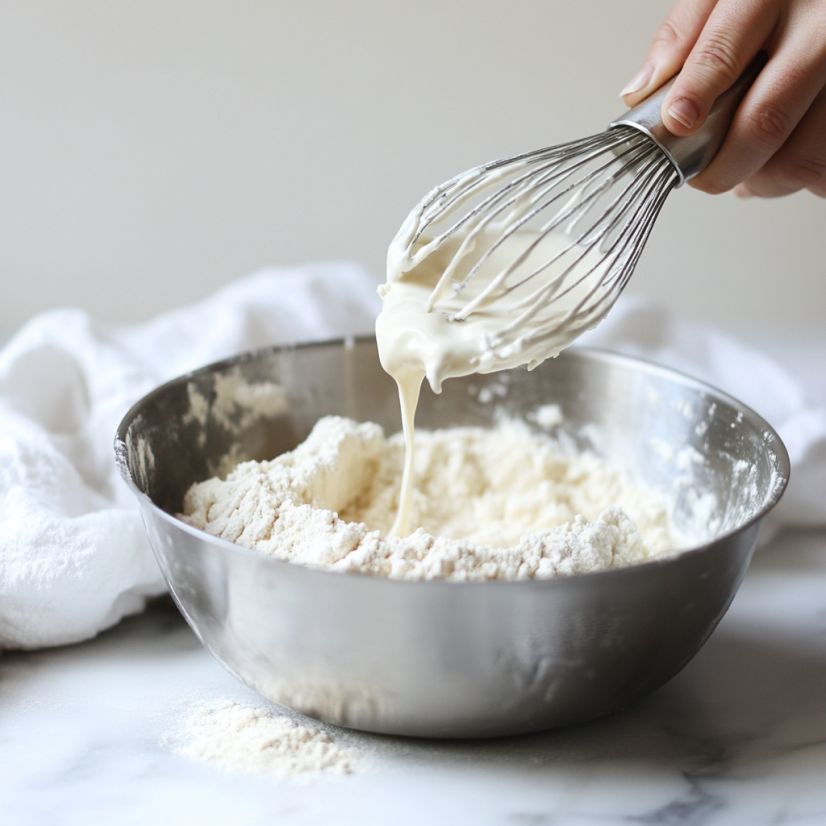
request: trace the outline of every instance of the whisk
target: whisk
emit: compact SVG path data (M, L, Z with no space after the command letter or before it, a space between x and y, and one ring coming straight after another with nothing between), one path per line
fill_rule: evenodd
M505 349L519 338L519 346L535 347L559 338L563 328L566 343L604 317L630 279L655 222L670 192L706 168L719 148L739 102L766 61L762 54L716 103L703 127L693 136L678 139L666 130L660 119L661 105L673 80L597 135L492 162L466 171L432 190L410 214L390 249L399 273L410 271L435 252L444 257L444 269L428 299L427 310L439 309L455 322L480 312L496 320L491 348ZM523 244L512 245L512 238L524 238ZM549 248L546 242L552 235L557 239Z

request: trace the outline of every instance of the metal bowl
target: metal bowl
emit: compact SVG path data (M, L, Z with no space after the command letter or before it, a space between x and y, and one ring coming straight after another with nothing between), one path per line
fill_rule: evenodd
M312 569L272 558L195 530L175 517L188 486L213 474L225 458L270 458L299 444L321 415L337 414L380 423L389 433L399 429L396 389L379 367L374 340L357 340L268 349L216 363L165 384L137 403L121 421L115 451L122 475L137 496L153 550L174 599L197 636L228 670L269 699L331 723L381 733L434 737L483 737L531 732L591 719L631 704L672 677L694 656L728 608L752 557L760 521L779 500L790 472L787 453L775 431L753 411L708 385L643 361L598 351L572 349L534 370L448 381L441 396L424 392L417 421L423 427L491 423L501 410L522 418L539 405L558 403L564 415L561 437L591 447L652 485L673 489L678 527L704 513L703 543L679 554L628 568L540 581L501 582L415 582ZM252 415L243 398L266 397L267 393L283 394L266 416ZM228 402L227 388L251 388Z

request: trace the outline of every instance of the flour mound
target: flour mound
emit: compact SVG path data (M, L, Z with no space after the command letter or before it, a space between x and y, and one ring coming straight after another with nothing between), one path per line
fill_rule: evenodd
M407 538L386 537L397 510L403 451L401 435L386 438L380 426L337 417L321 418L307 439L294 450L270 461L241 463L225 478L213 478L192 486L184 498L182 520L209 533L289 561L312 566L401 578L473 580L542 578L600 570L637 563L678 546L664 498L634 483L626 474L591 453L567 453L549 435L534 433L522 422L504 422L492 429L465 427L416 433L416 487L411 523L421 526Z
M301 724L289 718L262 708L231 702L223 702L218 704L197 706L186 718L178 734L181 743L176 751L190 758L207 762L229 771L280 777L321 773L350 774L354 769L354 751L337 744L331 735L319 726Z

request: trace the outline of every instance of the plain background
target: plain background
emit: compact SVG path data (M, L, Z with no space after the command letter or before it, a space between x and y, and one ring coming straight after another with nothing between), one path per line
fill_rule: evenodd
M136 320L196 298L259 266L332 258L355 259L381 277L385 247L408 209L432 184L478 162L598 131L622 109L616 93L641 62L649 36L667 9L666 3L529 0L349 0L345 2L236 2L72 0L5 1L0 29L0 278L0 338L8 335L34 313L55 305L81 305L107 321ZM806 194L771 202L741 202L730 196L712 198L684 188L671 196L631 286L692 316L725 325L793 325L820 322L826 308L826 203Z

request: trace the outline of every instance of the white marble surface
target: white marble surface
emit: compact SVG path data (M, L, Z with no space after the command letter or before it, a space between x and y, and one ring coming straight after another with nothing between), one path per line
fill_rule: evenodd
M194 699L235 698L255 702L255 697L217 664L198 642L166 599L91 643L37 653L0 656L0 822L6 826L109 823L284 824L527 824L826 824L826 532L783 534L760 551L731 610L702 651L677 678L635 708L591 725L534 736L474 743L436 743L352 735L366 753L355 775L320 778L308 783L232 775L174 754L163 740Z

